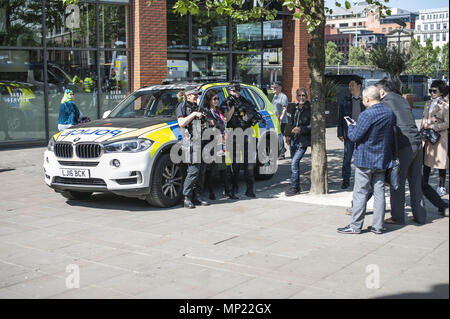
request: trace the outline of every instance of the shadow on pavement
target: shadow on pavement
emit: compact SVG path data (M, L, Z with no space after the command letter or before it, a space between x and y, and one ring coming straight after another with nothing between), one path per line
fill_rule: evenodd
M375 298L378 299L449 299L449 284L439 284L433 286L432 290L428 292L409 292L397 294L382 296Z

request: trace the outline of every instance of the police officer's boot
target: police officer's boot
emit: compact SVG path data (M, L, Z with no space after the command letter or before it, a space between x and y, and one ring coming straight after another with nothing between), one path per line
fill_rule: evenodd
M253 189L254 189L253 183L247 183L247 189L245 194L248 198L249 197L255 198L256 196Z
M256 196L254 192L254 165L250 164L247 164L247 166L245 172L246 185L247 187L245 195L249 197L255 198Z
M195 208L195 206L193 202L192 202L190 197L189 196L185 196L184 201L184 207L187 208L191 209Z
M227 169L220 171L221 178L224 182L224 194L225 198L230 199L238 199L238 198L234 193L232 189L231 180L231 176L228 174L232 171L229 172L228 169Z
M194 191L193 199L193 203L196 205L207 206L210 204L207 201L203 200L199 191Z

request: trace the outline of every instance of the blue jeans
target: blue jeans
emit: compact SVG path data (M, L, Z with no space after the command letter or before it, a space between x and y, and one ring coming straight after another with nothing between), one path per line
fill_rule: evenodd
M293 143L291 140L290 147L292 161L291 164L291 173L292 171L291 180L291 186L297 189L299 189L300 184L299 181L299 172L300 174L299 164L305 153L307 149L307 147L302 147L301 148L299 144Z
M350 182L351 172L351 165L354 149L354 143L350 141L346 136L344 139L344 156L342 170L342 175L343 181Z

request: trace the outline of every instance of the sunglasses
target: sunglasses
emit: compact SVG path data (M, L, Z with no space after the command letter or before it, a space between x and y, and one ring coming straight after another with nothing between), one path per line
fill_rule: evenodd
M437 89L429 89L429 92L430 94L433 93L435 94L439 92L438 91Z
M306 95L304 94L299 94L296 96L301 97L306 97Z
M220 99L218 97L215 97L211 99L215 101L218 100Z

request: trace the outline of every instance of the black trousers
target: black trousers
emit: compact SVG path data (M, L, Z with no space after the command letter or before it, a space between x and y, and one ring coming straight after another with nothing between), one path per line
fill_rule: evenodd
M191 199L196 195L200 195L201 193L201 176L202 164L198 163L199 164L188 164L187 167L187 174L184 182L183 189L183 195L191 198Z
M233 187L237 189L239 180L240 171L243 169L247 188L247 190L253 190L255 180L254 175L255 164L250 162L249 156L253 154L248 155L249 145L249 139L246 135L244 139L243 156L243 162L239 163L242 155L237 152L236 143L236 138L233 139L233 149L231 169L231 178ZM228 172L230 175L230 167L228 167Z

